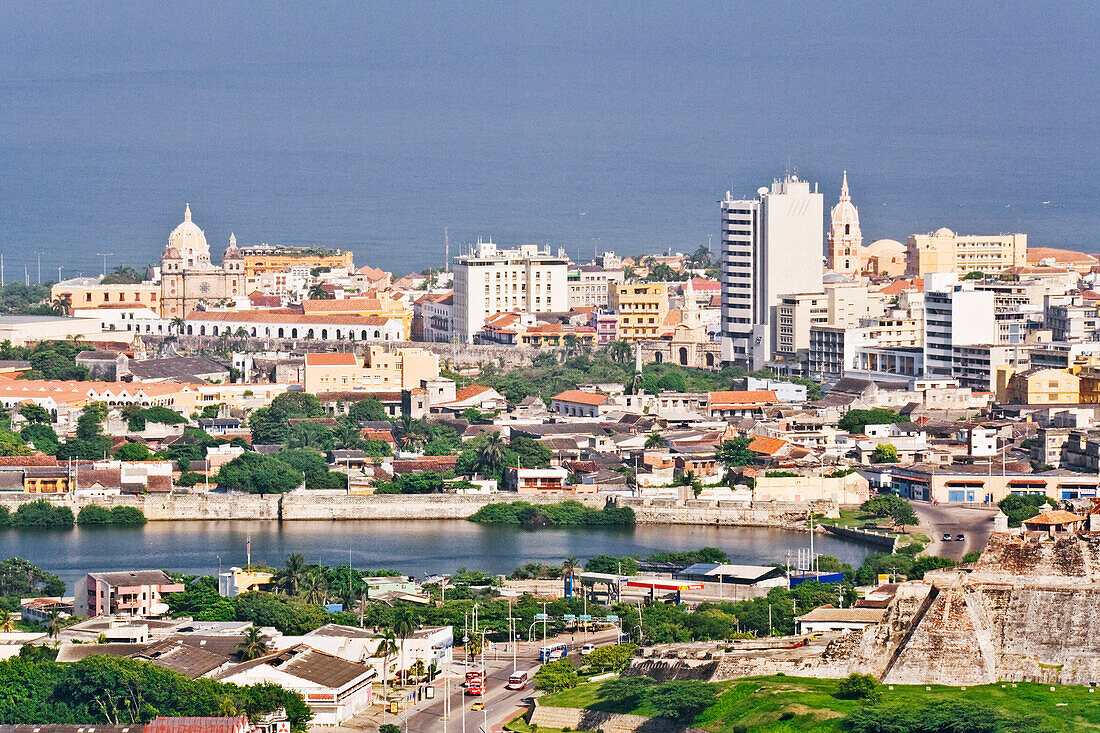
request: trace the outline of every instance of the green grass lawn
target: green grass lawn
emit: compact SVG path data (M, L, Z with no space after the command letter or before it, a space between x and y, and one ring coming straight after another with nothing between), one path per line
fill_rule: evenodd
M841 730L840 721L862 703L832 697L838 681L776 676L770 676L715 683L722 691L716 703L701 714L695 721L696 726L715 733L734 733L738 731L835 733ZM1045 725L1055 731L1100 730L1100 690L1094 693L1083 687L1057 686L1052 693L1049 686L1022 682L1013 687L1010 682L1002 688L1001 684L962 688L933 686L927 691L924 686L882 686L882 703L917 707L934 700L965 700L989 705L1007 713L1042 716ZM597 682L539 698L542 705L585 708L643 715L651 714L644 704L635 709L617 710L599 698ZM784 713L791 714L787 720L779 720Z

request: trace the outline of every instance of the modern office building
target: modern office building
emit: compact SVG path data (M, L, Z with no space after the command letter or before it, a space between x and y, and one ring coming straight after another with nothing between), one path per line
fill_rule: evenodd
M479 240L468 253L454 259L454 324L457 337L463 342L472 343L475 335L481 332L488 317L500 312L517 311L529 313L550 312L564 312L569 310L569 292L567 280L568 257L563 249L552 255L549 247L525 245L512 249L500 249L491 241Z
M972 283L968 283L925 292L924 327L925 341L924 346L926 375L932 377L953 377L953 363L954 347L979 344L997 344L997 327L994 315L994 292L974 290Z
M795 176L788 176L758 190L756 199L735 200L729 192L720 203L722 220L722 241L721 262L723 359L760 369L770 359L774 348L772 328L778 317L776 313L782 294L822 292L823 222L823 196Z

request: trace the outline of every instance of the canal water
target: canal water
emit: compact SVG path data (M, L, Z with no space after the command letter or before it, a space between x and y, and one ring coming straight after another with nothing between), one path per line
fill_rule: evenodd
M308 562L334 565L350 561L358 569L386 568L417 576L432 572L452 572L461 567L505 574L528 561L559 565L569 555L584 559L597 554L646 556L659 551L693 550L705 546L719 547L736 563L763 564L795 560L798 549L808 547L808 533L773 528L678 525L639 525L630 528L588 527L528 529L510 526L483 525L461 520L418 520L414 521L199 521L153 522L141 527L77 527L61 530L0 529L0 557L19 556L62 577L71 586L87 572L150 568L209 575L245 562L246 543L250 538L253 562L279 566L289 553L302 553ZM857 566L872 548L830 536L815 536L815 550Z

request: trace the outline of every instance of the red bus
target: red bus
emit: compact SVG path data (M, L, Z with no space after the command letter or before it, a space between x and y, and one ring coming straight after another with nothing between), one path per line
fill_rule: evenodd
M471 679L467 681L466 694L474 696L479 696L483 695L483 687L481 678Z

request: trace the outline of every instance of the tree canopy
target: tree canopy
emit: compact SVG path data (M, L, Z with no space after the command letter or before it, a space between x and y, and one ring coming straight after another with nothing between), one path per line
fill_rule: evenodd
M245 452L222 467L218 474L218 485L230 490L256 494L276 494L285 493L302 485L304 477L302 472L287 462L274 456L253 452Z

